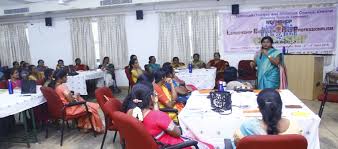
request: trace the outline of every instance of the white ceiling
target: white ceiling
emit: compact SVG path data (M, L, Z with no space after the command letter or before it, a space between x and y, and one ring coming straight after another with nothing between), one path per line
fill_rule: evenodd
M15 6L17 5L28 4L41 2L50 1L54 1L52 0L0 0L0 6L5 6L3 7L8 6ZM56 1L57 3L57 0L53 0Z

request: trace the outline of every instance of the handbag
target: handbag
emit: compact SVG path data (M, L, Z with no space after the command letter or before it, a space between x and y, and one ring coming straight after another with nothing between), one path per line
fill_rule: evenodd
M33 80L22 80L21 90L21 94L35 94L36 92L36 82Z
M220 114L224 114L223 112L229 111L231 112L227 114L231 114L232 112L232 103L231 96L230 92L224 91L226 92L220 92L216 91L218 92L210 92L210 98L212 110L219 113Z

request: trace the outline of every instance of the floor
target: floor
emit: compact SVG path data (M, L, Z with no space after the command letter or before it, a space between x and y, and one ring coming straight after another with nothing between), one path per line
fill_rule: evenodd
M95 138L92 133L82 133L75 129L65 129L64 144L61 148L59 145L60 141L60 131L56 127L50 129L50 136L45 140L45 134L43 130L39 130L38 137L40 143L31 144L31 149L99 149L102 141L103 135L99 135ZM338 103L328 103L325 108L322 119L320 127L320 143L321 149L333 149L338 148ZM118 136L115 143L113 143L113 139L114 133L109 131L105 143L105 149L120 149L119 138ZM25 144L5 143L0 144L0 149L25 149L27 148ZM312 101L304 100L303 102L312 110L317 113L319 108L320 102L316 101ZM121 99L123 99L127 93L127 90L122 90L122 92L115 95Z

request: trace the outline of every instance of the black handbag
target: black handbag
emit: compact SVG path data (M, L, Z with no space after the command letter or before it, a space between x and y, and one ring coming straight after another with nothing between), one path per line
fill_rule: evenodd
M225 114L223 112L229 111L231 112L227 114L231 114L232 112L232 103L231 96L230 92L224 91L226 92L210 92L210 98L212 110L221 114Z
M32 80L22 80L21 89L21 94L35 94L36 92L36 82Z

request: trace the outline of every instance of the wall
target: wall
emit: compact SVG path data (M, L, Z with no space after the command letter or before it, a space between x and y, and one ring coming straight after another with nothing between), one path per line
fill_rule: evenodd
M45 27L45 20L33 20L27 24L28 28L28 36L31 53L32 59L32 63L37 64L38 59L43 59L46 65L54 69L58 59L63 59L66 64L70 64L73 62L72 57L72 51L70 35L70 28L68 20L63 19L59 18L54 20L53 21L53 27Z

